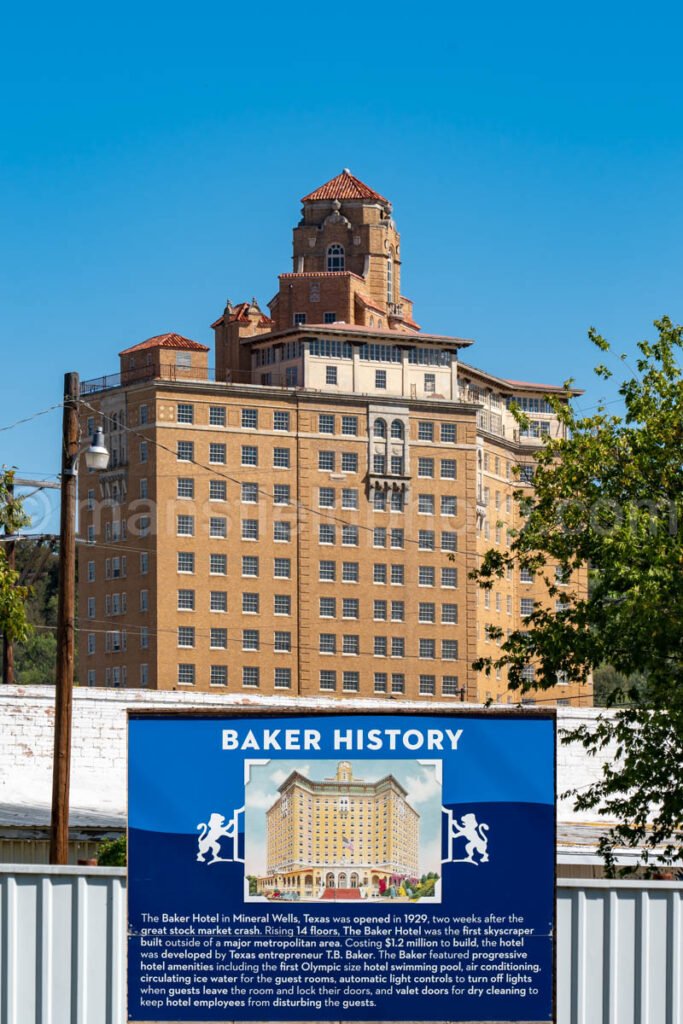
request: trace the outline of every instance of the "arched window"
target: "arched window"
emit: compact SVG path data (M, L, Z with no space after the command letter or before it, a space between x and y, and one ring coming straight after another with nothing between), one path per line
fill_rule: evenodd
M332 272L343 271L345 267L345 257L343 245L336 243L329 246L327 252L327 270Z
M392 421L391 428L391 437L395 439L404 439L404 426L401 420L396 419Z
M387 434L387 430L386 421L382 419L376 419L374 423L373 432L375 437L386 438Z

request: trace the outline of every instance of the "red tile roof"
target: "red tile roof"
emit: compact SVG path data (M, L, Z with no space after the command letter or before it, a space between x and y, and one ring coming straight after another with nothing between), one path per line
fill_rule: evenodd
M174 333L166 333L161 335L152 337L120 352L120 356L147 349L174 349L207 352L209 351L209 347Z
M301 201L306 202L322 200L334 200L371 199L380 201L388 204L388 200L352 175L348 169L344 169L341 173L304 197Z

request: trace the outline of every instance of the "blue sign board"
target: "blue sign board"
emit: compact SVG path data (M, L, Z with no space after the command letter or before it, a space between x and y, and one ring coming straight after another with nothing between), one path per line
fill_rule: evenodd
M129 724L129 866L128 1013L131 1021L313 1020L546 1021L553 1020L553 941L555 906L555 723L553 715L466 713L445 715L363 714L167 716L131 716Z

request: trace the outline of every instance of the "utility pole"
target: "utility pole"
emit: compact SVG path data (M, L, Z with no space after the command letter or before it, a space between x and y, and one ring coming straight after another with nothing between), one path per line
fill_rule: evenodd
M70 776L75 626L75 574L76 546L75 542L79 437L78 409L79 389L79 374L73 372L65 374L62 443L58 601L57 618L57 647L55 713L55 733L51 827L50 838L50 863L59 865L68 863L69 790Z
M5 633L3 635L2 679L4 684L10 685L14 683L14 650L12 642ZM14 540L9 540L5 547L5 554L8 567L11 571L15 569L16 565L16 549ZM14 481L8 486L8 495L10 506L14 503Z

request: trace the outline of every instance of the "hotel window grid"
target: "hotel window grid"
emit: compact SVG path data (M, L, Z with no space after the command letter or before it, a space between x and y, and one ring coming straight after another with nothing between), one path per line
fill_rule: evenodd
M195 631L194 627L188 626L180 626L177 630L177 643L178 647L186 647L193 648L195 645Z
M190 515L177 515L177 535L192 536L194 535L194 517Z
M457 588L457 568L441 568L441 586L444 588Z
M397 491L392 491L390 502L392 512L403 512L405 505L405 497L403 492Z
M322 597L319 600L319 616L322 618L336 618L336 598Z
M332 670L320 670L319 683L321 690L330 691L336 690L336 672Z
M405 605L403 601L391 601L391 621L405 621Z
M227 575L227 556L223 554L210 553L210 574L215 575Z
M441 620L443 624L457 624L458 620L458 608L457 604L445 603L442 606Z
M277 521L273 525L273 537L275 542L289 542L291 538L291 525L289 522Z
M241 524L241 540L259 540L259 524L258 520L250 519L244 519Z
M390 433L392 439L399 440L403 440L405 435L405 429L402 421L398 419L394 419L391 424Z
M390 580L392 585L396 585L403 586L405 583L405 566L393 564L390 570Z
M255 430L258 428L258 410L254 408L243 408L241 411L241 428Z
M247 445L243 445L241 448L241 464L244 466L258 466L258 450L257 446Z
M375 389L385 390L387 387L387 374L386 370L377 369L375 372Z
M522 617L526 617L530 616L533 612L534 608L534 602L532 598L522 598L520 601L520 613Z
M423 602L419 604L419 610L418 621L421 623L435 623L435 604L431 602Z
M275 411L273 415L273 429L277 431L289 431L290 427L290 413L283 411Z
M140 463L147 463L148 459L148 445L147 441L141 441L139 447L139 459ZM180 459L180 456L177 457Z
M375 563L373 567L373 582L377 584L386 584L387 580L387 568L386 564L379 563Z
M441 533L441 550L446 551L453 552L457 551L457 533L450 531L445 531Z
M430 494L418 494L418 512L421 514L425 514L434 515L435 507L434 496Z
M177 441L177 461L193 461L194 455L194 444L190 441ZM143 443L145 446L145 453L146 451L146 442L142 442L141 449ZM146 461L146 457L144 460L141 458L142 461Z
M428 586L433 587L435 584L435 568L431 566L418 566L418 584L421 586Z
M179 589L177 595L177 606L178 610L195 611L195 591L191 589Z
M420 675L419 680L419 694L423 696L434 696L436 691L436 678L432 675Z
M292 648L291 633L287 631L275 631L274 636L274 651L281 653L291 653Z
M342 509L353 510L357 510L359 506L358 491L354 489L343 488L342 491Z
M533 583L534 577L533 572L529 568L523 567L520 570L520 581L523 583Z
M434 659L436 655L436 640L429 638L419 638L418 645L419 658L424 659Z
M342 424L341 431L342 435L351 436L357 436L358 432L358 419L356 416L346 415L342 415Z
M219 613L227 612L227 592L223 591L210 591L210 611L213 612L221 612Z
M341 468L343 472L358 472L358 457L356 453L343 452L341 456Z
M260 639L259 630L255 629L244 629L242 632L242 649L250 651L258 651L260 646Z
M457 497L453 495L441 495L440 506L441 515L454 516L457 514Z
M209 483L209 496L210 500L219 501L226 501L226 481L212 480Z
M359 620L359 600L355 598L344 598L342 601L342 619Z
M245 687L258 688L260 684L259 668L255 666L244 666L242 670L242 685Z
M379 693L386 693L387 689L387 673L374 673L374 692Z
M210 630L210 649L227 649L227 629L223 628L218 628L212 627Z
M337 272L344 271L345 267L345 255L343 246L335 242L327 248L327 272Z
M401 637L392 637L391 642L391 656L394 658L401 658L405 657L405 639Z
M195 556L193 552L177 552L177 571L180 573L194 573L195 569Z
M402 673L392 673L391 680L391 693L405 694L405 675Z
M384 475L386 471L386 458L384 454L374 453L373 458L373 473L380 475Z
M342 653L345 655L352 655L357 656L360 652L360 640L358 635L351 635L345 634L342 638Z
M342 562L342 581L344 582L359 583L359 563L355 562Z
M215 686L227 686L228 679L227 678L227 666L219 665L212 665L210 668L210 685Z
M419 550L435 550L435 532L431 530L420 530L418 536L418 544Z
M326 414L320 414L318 418L318 427L319 433L334 434L335 428L334 415Z
M209 526L209 534L211 538L225 539L227 536L227 519L224 517L210 517Z
M276 468L290 468L290 448L283 448L277 447L273 449L273 466Z
M373 652L374 656L386 657L388 649L387 637L383 636L374 636L374 643Z
M177 423L191 424L194 422L193 409L193 405L182 403L177 406Z
M190 478L179 478L177 481L177 498L194 498L194 479Z
M455 459L442 459L440 465L440 474L442 479L450 479L455 480L457 473L457 464Z
M193 685L195 682L195 665L183 663L178 665L178 674L177 678L178 684L185 685Z
M387 604L386 600L375 600L373 603L373 618L377 621L385 621L387 618Z
M392 475L403 475L404 471L404 460L402 456L398 455L392 455L390 465Z
M331 385L337 385L338 381L337 377L338 375L337 366L325 366L325 380L326 384Z
M274 687L277 689L291 689L291 669L287 668L275 668L274 673Z
M255 482L243 482L241 485L241 499L242 503L256 503L258 500L258 484Z
M426 393L434 393L436 389L436 378L435 374L430 373L426 373L424 376L424 389Z
M381 527L377 527L373 529L373 547L386 548L387 532L385 528Z
M356 671L344 671L342 675L342 690L348 692L359 692L359 673Z
M287 616L291 615L291 595L278 595L277 593L274 597L274 614Z
M87 566L88 564L87 573L88 582L94 582L96 577L95 570L95 561L88 561Z
M329 560L321 560L319 563L319 579L322 581L334 581L336 578L336 562Z
M209 425L214 426L224 427L226 423L226 412L225 407L219 406L210 406L209 411Z
M458 656L458 640L445 639L441 641L441 658L444 660L457 660Z
M140 628L139 637L139 645L141 650L145 650L149 648L149 628L145 626Z
M458 677L451 675L446 675L442 677L442 694L445 696L460 696Z
M226 445L223 443L209 443L209 462L213 464L225 464L226 460Z
M323 324L331 324L336 322L337 318L336 312L332 311L326 311L323 315ZM314 300L311 293L310 301L319 301L319 297Z
M319 636L319 652L326 654L335 654L337 649L336 640L336 635L329 633L321 633Z
M457 428L455 423L442 423L441 425L440 438L443 443L452 443L456 442L457 436Z
M274 559L274 578L285 578L287 579L291 577L291 560L288 558L281 558L279 557Z
M359 542L359 538L358 527L350 525L342 525L342 545L349 546L358 546Z
M318 456L318 469L324 471L334 471L335 467L335 453L332 451L319 451Z
M333 524L323 523L319 523L319 544L332 545L336 543L336 528Z
M418 477L429 478L434 478L434 459L421 457L418 460Z
M335 492L333 487L321 487L319 490L319 507L324 508L333 508L335 504Z
M242 592L242 612L245 614L259 614L259 594L252 592Z
M382 491L375 491L373 495L373 505L374 511L386 511L386 494Z
M433 422L425 421L420 421L418 424L418 439L425 441L434 441L434 426Z

